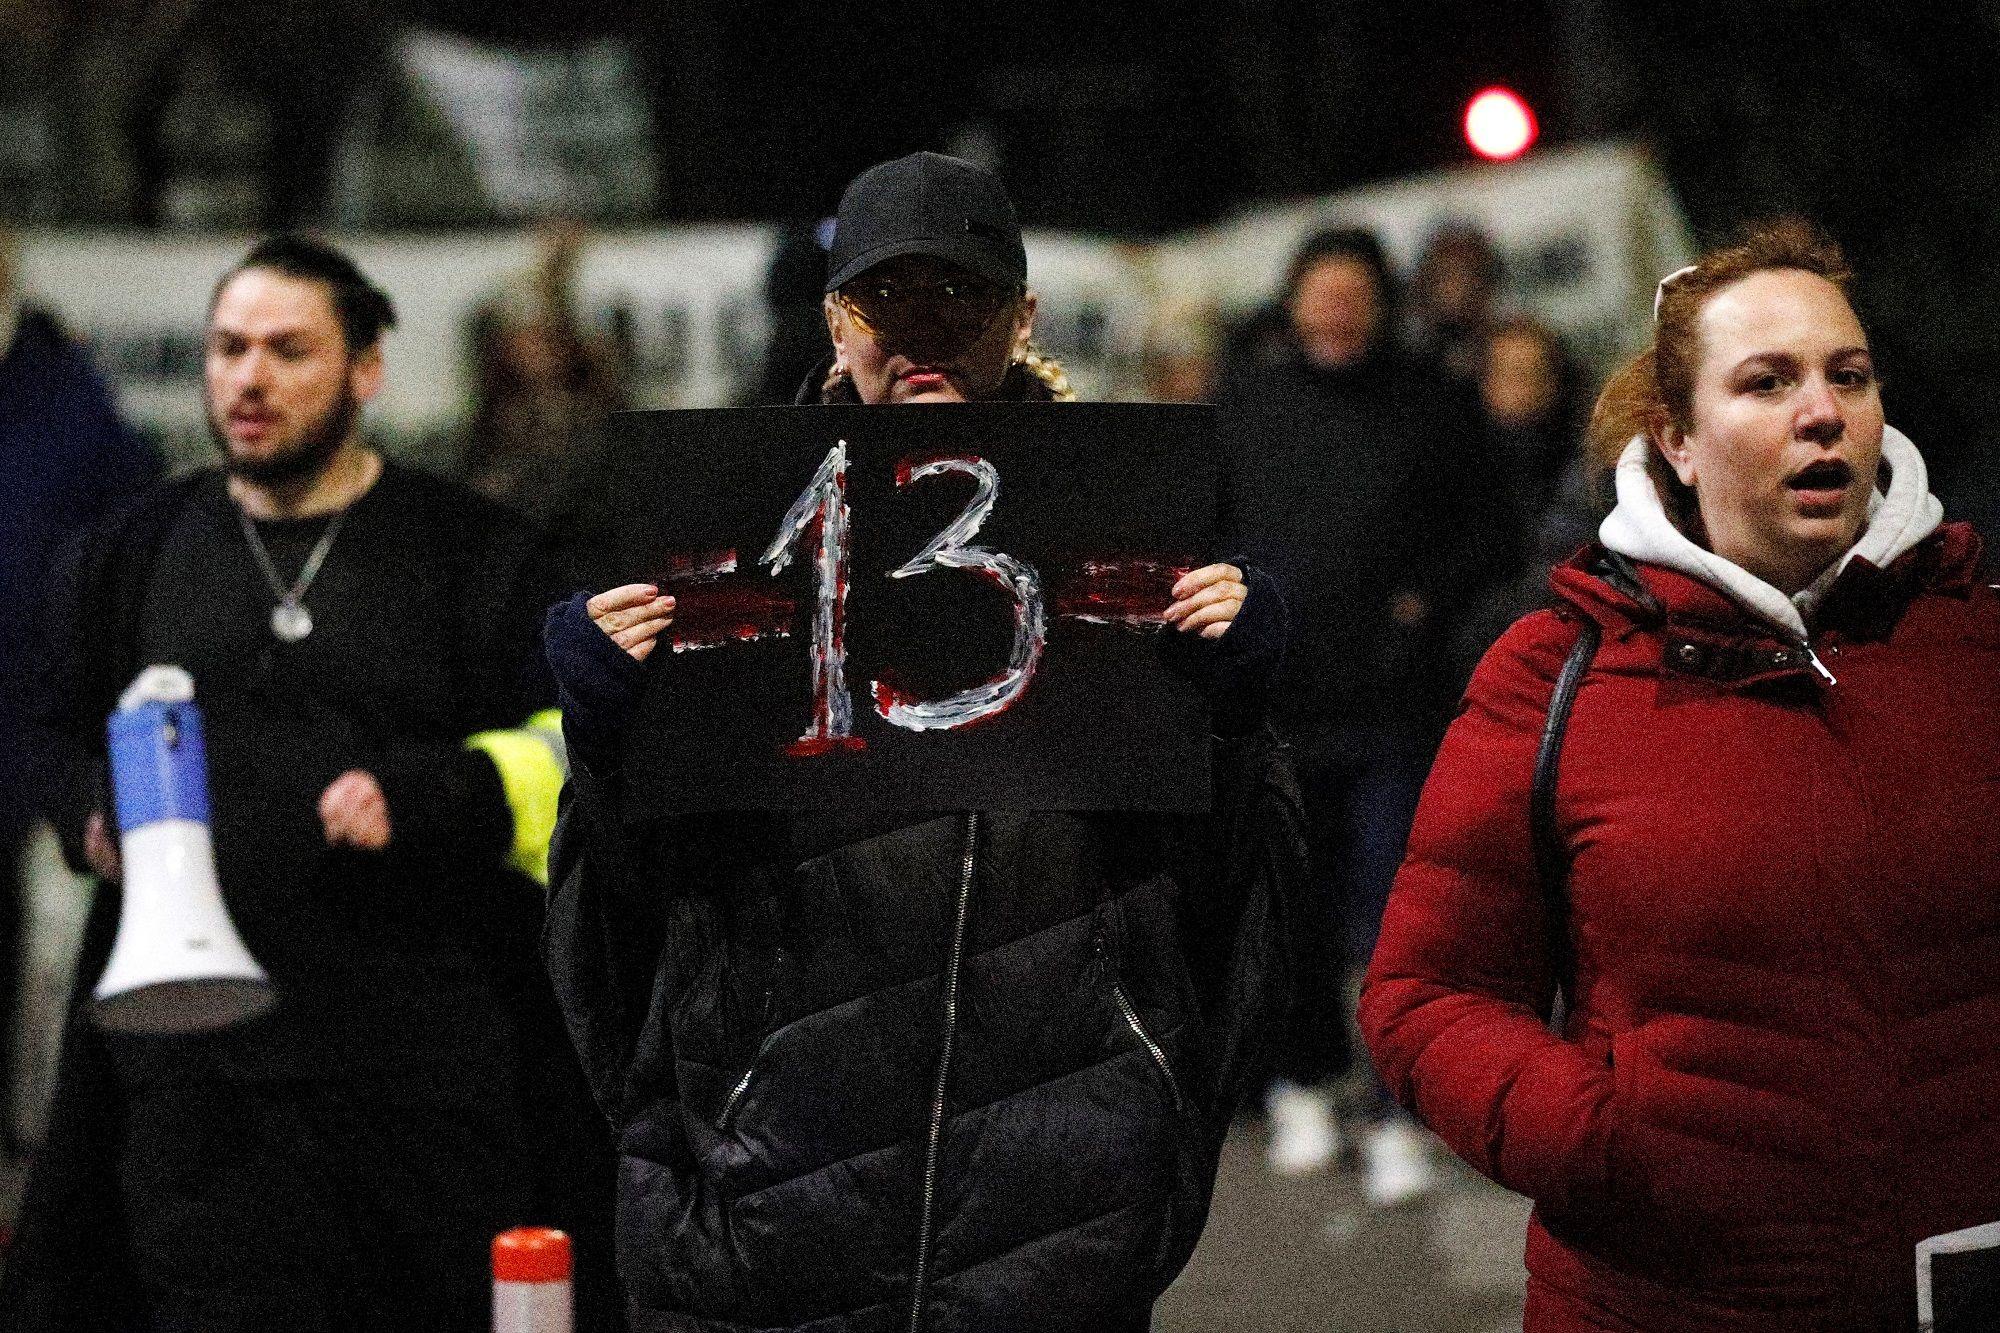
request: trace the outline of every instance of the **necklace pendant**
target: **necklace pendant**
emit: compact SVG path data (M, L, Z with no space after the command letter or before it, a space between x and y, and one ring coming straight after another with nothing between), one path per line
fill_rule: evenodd
M302 641L312 633L314 626L310 612L298 601L286 599L277 604L272 611L270 621L272 631L279 640L286 643L296 643Z

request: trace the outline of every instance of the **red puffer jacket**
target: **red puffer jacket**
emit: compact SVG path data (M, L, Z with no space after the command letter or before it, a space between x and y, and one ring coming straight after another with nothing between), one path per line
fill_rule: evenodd
M1432 772L1362 996L1361 1024L1389 1088L1471 1165L1537 1203L1528 1238L1528 1330L1866 1330L1914 1328L1914 1245L1925 1236L2000 1219L2000 594L1975 581L1979 539L1949 524L1883 571L1856 560L1824 602L1812 646L1835 682L1708 586L1648 564L1621 590L1581 558L1555 573L1563 608L1523 619L1485 657ZM1545 1028L1553 971L1528 817L1531 776L1553 686L1582 615L1603 626L1603 643L1577 697L1563 752L1556 815L1570 861L1568 930L1577 975L1562 1035Z

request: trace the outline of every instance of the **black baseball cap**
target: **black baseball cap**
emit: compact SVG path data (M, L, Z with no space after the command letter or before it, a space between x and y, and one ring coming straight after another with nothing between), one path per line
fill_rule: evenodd
M873 166L852 180L841 197L829 253L826 292L833 291L878 264L899 256L916 254L936 257L1003 285L1016 286L1026 283L1026 257L1018 219L1002 183L994 173L971 162L931 152L920 152Z

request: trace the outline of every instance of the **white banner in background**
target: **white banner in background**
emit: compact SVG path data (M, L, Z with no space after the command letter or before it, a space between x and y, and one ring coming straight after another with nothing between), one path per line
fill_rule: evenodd
M1272 299L1295 250L1314 232L1330 226L1363 226L1378 233L1401 272L1408 274L1428 237L1445 221L1471 222L1494 240L1506 267L1503 300L1509 307L1538 315L1574 341L1585 360L1599 365L1644 339L1654 282L1692 257L1693 247L1682 213L1658 170L1643 152L1629 146L1603 145L1534 154L1507 164L1484 164L1383 184L1347 193L1259 207L1163 245L1153 254L1154 280L1162 300L1183 306L1205 302L1227 317Z
M1148 347L1175 341L1174 322L1235 315L1271 297L1294 248L1314 229L1338 223L1374 227L1405 266L1438 223L1453 218L1485 227L1506 255L1510 301L1546 317L1598 363L1643 336L1653 281L1691 253L1682 216L1653 166L1636 150L1607 147L1535 155L1519 163L1449 172L1336 196L1257 208L1222 224L1163 242L1136 244L1070 234L1030 234L1030 273L1041 300L1037 341L1065 360L1085 397L1131 395ZM713 406L731 402L755 376L768 324L762 291L775 232L756 225L600 233L585 243L577 280L583 313L594 326L628 328L634 352L634 388L641 406ZM43 231L21 236L25 287L90 339L132 417L174 438L200 434L201 320L216 277L248 250L248 237L187 239L128 233ZM405 436L446 433L464 419L470 392L465 328L472 309L534 262L529 232L338 238L399 307L400 323L388 346L388 378L374 416Z
M617 42L600 41L573 48L524 49L483 46L444 32L414 28L397 40L396 57L412 87L430 100L466 149L489 202L500 216L527 219L558 211L585 217L630 217L648 214L654 199L650 122L633 55Z
M742 226L594 235L583 248L577 276L579 308L593 328L624 327L632 343L634 392L641 407L712 406L730 403L756 375L769 323L762 288L775 236L770 228ZM216 278L246 253L252 239L176 239L129 234L41 232L23 236L22 273L26 289L87 338L132 418L175 438L199 434L203 319ZM468 413L471 388L467 323L477 305L529 271L536 257L529 233L400 238L356 236L335 238L396 304L399 323L386 345L387 378L372 415L399 434L418 435L448 431ZM1095 388L1089 369L1136 342L1147 310L1124 251L1106 242L1070 236L1034 236L1028 245L1043 305L1040 342L1077 358L1080 385Z
M199 429L203 321L214 283L251 246L250 238L185 240L113 233L31 233L22 239L24 286L86 337L134 418L175 436ZM646 407L724 402L743 371L730 360L761 349L764 312L761 290L771 237L765 228L742 227L599 235L587 243L578 272L579 304L593 324L626 323L632 337L638 393ZM336 237L396 305L399 323L386 345L387 378L373 414L395 431L412 435L447 430L468 410L470 389L467 323L476 306L531 270L536 251L528 232L437 237Z

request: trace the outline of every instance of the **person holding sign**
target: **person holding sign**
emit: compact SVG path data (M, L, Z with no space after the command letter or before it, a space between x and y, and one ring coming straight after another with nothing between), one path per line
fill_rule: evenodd
M1362 1028L1390 1089L1469 1163L1536 1202L1527 1240L1527 1330L1914 1329L1919 1255L1988 1243L2000 1209L2000 948L2000 597L1979 572L1980 541L1966 524L1944 523L1916 445L1885 424L1880 384L1839 249L1802 222L1763 226L1660 283L1654 342L1604 390L1592 429L1599 449L1617 454L1617 504L1594 546L1554 572L1558 607L1523 618L1486 654L1432 772L1362 996Z
M575 1041L624 1152L619 1259L635 1329L938 1329L1139 1330L1198 1240L1238 1079L1280 983L1279 930L1304 857L1296 792L1281 759L1257 730L1261 690L1283 638L1283 607L1260 575L1217 563L1160 586L1160 644L1205 685L1215 729L1213 814L790 809L634 817L624 800L636 759L627 743L647 682L671 691L686 659L659 649L686 606L651 583L576 598L551 612L546 645L563 696L573 772L554 847L548 955ZM1027 351L1035 309L1013 205L989 171L944 156L921 154L876 166L849 185L836 221L825 307L835 357L810 379L801 401L867 405L1045 402L1072 397L1058 366ZM838 449L772 545L835 566L848 514ZM814 661L822 709L797 751L808 762L844 762L862 748L829 661ZM946 535L932 549L1019 593L1020 563ZM982 726L1008 726L976 691L954 701ZM969 719L918 714L895 725L956 726ZM841 642L839 620L814 646Z

